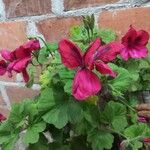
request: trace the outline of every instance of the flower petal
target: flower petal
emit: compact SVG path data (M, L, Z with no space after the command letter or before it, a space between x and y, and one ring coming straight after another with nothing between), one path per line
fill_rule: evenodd
M7 70L7 65L5 61L3 60L1 60L0 63L0 74L1 76L5 74Z
M120 52L121 52L124 47L121 43L117 42L112 42L110 43L100 47L98 50L96 57L96 60L101 60L106 63L107 63L115 59Z
M78 66L82 66L82 55L80 49L70 41L68 40L64 40L66 39L62 40L59 43L59 52L61 56L62 63L67 67L71 69L77 68Z
M1 51L1 55L5 60L10 61L12 62L15 58L14 59L13 53L8 50L4 49Z
M143 58L147 56L148 54L148 50L145 46L141 46L139 47L135 47L135 49L131 49L129 52L130 57L133 58Z
M29 41L23 45L24 50L25 49L28 49L29 51L33 51L41 49L40 48L40 44L39 40L35 39L33 39Z
M101 84L99 79L96 74L95 74L91 71L87 69L82 69L80 70L79 70L75 76L73 83L73 88L72 92L74 97L78 100L84 100L90 96L97 94L100 90L101 88Z
M101 44L101 42L100 38L97 38L89 47L88 49L87 47L87 49L83 57L84 57L84 61L85 65L90 66L92 65L94 59L94 55L96 51L97 51Z
M29 80L29 75L26 70L27 69L23 69L22 72L23 77L25 82L27 83Z
M137 38L134 40L136 40L136 44L143 46L146 46L149 40L149 36L148 32L144 31L145 30L141 30L137 32Z
M150 138L144 138L143 141L145 143L150 143Z
M18 47L20 48L14 49L16 50L12 52L15 57L16 61L18 59L22 59L26 57L31 57L31 52L27 49L26 49L22 46Z
M120 54L123 59L127 61L130 57L129 52L130 51L126 49L128 48L124 48L124 50L123 48Z
M13 70L19 73L23 71L21 70L24 70L27 66L29 62L31 59L30 57L25 57L27 58L21 59L14 61L8 65L8 70Z
M98 60L95 64L96 66L96 70L100 72L102 74L108 74L113 77L116 77L117 74L106 64L102 62L98 62Z
M23 45L22 45L19 47L14 50L16 51L13 51L13 53L16 58L17 59L21 59L27 57L31 57L32 50L33 51L41 49L40 48L40 44L38 40L31 40L29 41Z
M4 121L5 120L7 119L1 114L0 115L0 122Z
M123 38L122 39L122 44L127 47L130 47L134 42L137 36L137 32L131 25L130 28Z
M150 120L150 119L148 120L147 118L143 117L139 117L138 120L138 122L144 123L148 123Z

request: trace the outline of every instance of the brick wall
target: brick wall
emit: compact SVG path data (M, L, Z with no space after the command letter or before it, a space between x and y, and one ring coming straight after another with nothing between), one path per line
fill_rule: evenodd
M108 27L114 29L120 37L125 32L126 32L130 24L137 26L137 28L142 28L150 32L150 0L0 0L0 49L5 48L12 50L13 49L27 40L27 35L38 35L42 36L47 40L51 42L55 41L68 36L68 30L72 25L79 24L81 20L80 16L94 13L95 14L97 26L102 27ZM12 103L17 102L25 98L29 98L35 96L38 92L39 86L35 84L31 90L24 87L21 75L15 76L11 79L6 76L0 78L0 92L1 90L0 99L0 113L8 114L8 113Z

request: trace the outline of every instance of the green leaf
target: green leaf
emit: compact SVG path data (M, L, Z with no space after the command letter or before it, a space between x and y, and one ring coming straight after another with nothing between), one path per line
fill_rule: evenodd
M126 128L124 132L125 136L131 139L139 136L141 137L146 135L147 132L150 131L150 130L146 124L135 124L131 126L130 126L127 128Z
M113 30L109 29L100 29L99 31L98 29L98 34L102 39L103 42L108 43L115 40L116 38L116 34Z
M62 103L56 105L47 113L43 116L44 121L48 123L53 124L56 128L60 129L64 127L68 122L69 121L73 123L75 123L81 120L83 116L82 114L82 110L79 104L80 103L75 102L71 99L72 100L62 102Z
M79 26L74 26L72 27L71 27L70 31L70 35L72 39L78 40L82 39L82 28Z
M51 64L55 64L58 65L59 63L59 66L62 62L61 63L61 58L59 52L57 51L53 53L53 59L51 59ZM55 68L55 67L54 66L54 68ZM57 71L58 71L58 70L57 69Z
M113 70L117 72L118 73L117 77L110 81L109 80L109 84L114 92L120 91L121 92L127 90L130 85L131 81L131 77L128 71L128 70L125 69L117 66L113 64L110 64L110 66L112 69Z
M104 112L103 112L101 117L102 121L104 121L112 125L113 128L118 131L123 131L126 126L128 125L126 117L126 108L123 104L116 102L110 101L105 108Z
M129 71L131 79L135 82L139 79L139 73L140 71L139 66L139 62L136 60L132 59L128 61L127 61L125 65L126 65L126 69Z
M92 128L93 129L88 121L87 121L84 117L81 121L75 124L74 130L77 135L86 135L88 131L89 132L91 129Z
M132 145L132 149L134 150L138 150L143 147L143 143L139 141L134 141L134 143Z
M21 121L22 121L24 114L23 116L24 109L24 105L16 104L15 103L12 107L12 108L9 118L10 121L17 124L18 123Z
M64 87L64 91L69 94L73 93L72 92L72 80L68 80L65 85Z
M149 63L147 61L143 59L141 59L139 65L139 69L146 69L150 67Z
M23 112L25 119L28 117L29 123L32 123L35 117L38 113L38 110L37 105L35 101L28 99L30 100L26 100L22 103L19 104L22 105L24 104L24 112Z
M68 113L67 111L68 115L69 121L74 124L75 123L80 122L82 120L83 116L83 111L81 107L79 102L77 102L73 99L71 99L68 105Z
M44 71L43 72L40 77L40 84L43 89L49 87L50 84L54 75L56 74L56 68L54 67L48 66L50 67L46 67L48 68Z
M147 137L147 134L149 138L150 132L150 127L149 129L148 125L144 124L135 124L131 126L129 126L129 127L125 129L124 134L128 139L127 140L127 141L132 148L133 149L135 150L139 150L140 147L141 149L143 145L142 142L140 142L143 138Z
M91 32L93 32L95 24L95 18L93 13L90 18L90 26Z
M85 49L87 46L88 42L88 38L86 29L82 26L73 26L72 28L71 26L70 32L70 36L73 41L83 50L85 50Z
M11 150L15 148L15 144L18 140L19 139L19 135L17 134L11 134L11 135L7 141L8 142L3 143L2 146L2 150Z
M14 133L10 133L14 130L14 127L12 123L11 124L8 120L4 122L0 125L0 144L6 143L10 141L9 140L14 136ZM19 132L18 133L19 135Z
M68 106L64 104L61 104L56 106L43 116L44 121L50 124L56 125L55 126L56 128L60 129L64 127L68 122L68 116L67 112Z
M98 109L95 105L89 105L91 104L87 105L85 109L84 110L84 118L87 119L85 120L89 122L91 126L95 127L98 126L100 118L99 119L100 113Z
M46 123L44 122L40 122L38 123L31 125L33 126L28 127L28 128L26 132L24 137L24 141L26 144L33 143L37 143L39 139L39 134L40 132L41 134L42 130L43 132L46 127Z
M150 74L144 74L143 76L143 80L146 81L150 81Z
M14 145L17 141L19 137L19 133L20 131L16 129L15 124L16 123L13 123L9 120L8 119L0 125L0 145L1 145L3 149L9 150L13 150L11 149L15 146Z
M29 120L32 120L37 113L38 115L38 112L36 104L34 101L26 99L27 100L22 101L24 102L14 104L12 107L12 109L9 117L8 120L12 123L16 124L16 125L17 128L18 125L17 124L21 124L19 123L21 122L25 119L27 118L25 117L29 117Z
M54 51L58 50L58 44L56 43L47 43L47 45L49 49L50 52L56 52Z
M63 67L59 73L60 78L65 84L68 80L72 80L74 77L75 71L71 70L68 69Z
M111 149L112 147L113 142L114 138L113 135L112 135L109 133L101 131L95 130L91 131L88 135L88 139L87 137L88 143L89 141L92 145L92 149L94 150L98 150Z
M44 137L45 136L41 134L39 139L37 143L34 144L30 144L27 149L28 150L49 150L48 143L47 139Z
M49 52L47 51L47 47L43 47L40 51L39 53L38 60L41 64L46 63L44 62L48 61Z
M53 89L51 88L47 88L42 91L40 96L38 100L38 110L40 111L44 111L48 110L56 104L55 99L53 92Z
M64 102L68 100L68 97L67 93L64 92L64 88L63 85L64 85L61 81L60 83L58 78L57 83L51 83L51 84L49 88L45 88L41 93L41 94L39 98L38 105L39 110L42 111L47 111L53 109L51 108L57 104L60 105L58 104L62 104L62 102Z

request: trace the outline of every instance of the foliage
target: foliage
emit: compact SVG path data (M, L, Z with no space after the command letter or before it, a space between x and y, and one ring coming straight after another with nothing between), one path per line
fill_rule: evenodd
M138 123L136 113L133 108L138 102L138 95L141 91L150 90L150 53L147 58L141 59L131 59L126 62L119 57L108 65L117 73L117 77L113 78L106 76L98 75L101 77L101 81L104 85L105 90L102 92L88 98L84 101L77 101L72 95L72 82L75 75L75 71L68 69L62 65L60 56L57 50L59 46L55 43L47 43L40 38L44 43L44 45L39 52L35 53L32 61L32 65L29 70L30 72L30 80L27 84L27 87L33 87L35 70L37 66L41 68L42 71L39 82L41 86L40 94L32 100L30 99L24 100L23 102L14 104L7 120L0 125L0 145L2 145L2 150L10 150L14 149L15 144L21 137L23 132L23 141L27 146L27 150L41 149L46 150L93 150L120 149L120 146L114 148L114 145L122 144L126 149L139 150L144 146L142 140L150 135L150 125ZM94 15L86 17L83 17L83 25L75 26L70 29L70 38L85 52L87 47L96 37L101 37L103 45L115 40L116 36L115 32L110 29L100 29L95 27L94 20ZM148 45L150 51L150 42ZM117 136L119 140L116 140Z

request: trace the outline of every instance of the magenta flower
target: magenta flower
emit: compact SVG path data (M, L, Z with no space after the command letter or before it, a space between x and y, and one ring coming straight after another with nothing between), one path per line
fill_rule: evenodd
M145 143L150 143L150 138L146 138L142 141Z
M4 60L0 60L0 74L1 76L5 74L7 70L7 64Z
M0 115L0 122L4 121L5 120L7 119L1 114Z
M7 69L8 72L10 77L12 76L12 71L14 71L18 73L22 73L23 75L23 77L26 83L27 82L29 81L29 76L26 70L27 67L32 58L32 52L40 49L40 45L39 41L34 39L35 40L31 40L23 45L19 47L13 51L11 52L7 50L2 50L1 53L2 57L9 63Z
M139 117L138 120L139 122L144 123L149 123L150 121L150 119L148 118L143 117Z
M149 34L146 31L142 30L136 31L131 25L129 30L126 34L122 39L122 43L124 46L124 47L121 52L121 55L124 60L128 60L130 58L142 58L147 56L148 54L148 50L146 46L148 42L149 38Z
M100 90L101 88L101 84L100 80L96 74L92 71L95 67L97 71L98 71L103 74L108 74L114 77L116 76L116 75L106 63L107 62L114 59L118 53L118 52L114 50L115 44L113 43L103 46L101 46L101 42L99 38L98 38L89 46L83 56L80 49L70 41L65 39L60 41L59 46L59 52L61 56L62 63L68 68L72 69L76 69L79 68L75 76L72 87L72 93L74 97L78 100L84 100L90 96L97 94ZM112 54L112 55L109 54L113 53Z
M145 118L143 117L139 117L138 120L138 122L145 123L147 122Z

